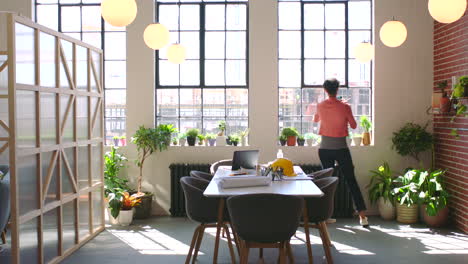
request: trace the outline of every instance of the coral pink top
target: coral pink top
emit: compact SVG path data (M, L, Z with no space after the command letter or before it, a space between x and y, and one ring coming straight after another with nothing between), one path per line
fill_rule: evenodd
M330 97L330 98L318 104L317 111L314 117L314 122L321 122L320 127L319 134L324 136L331 137L344 137L348 136L348 122L352 129L355 129L357 126L356 122L353 116L352 111L349 105L339 100L334 97Z

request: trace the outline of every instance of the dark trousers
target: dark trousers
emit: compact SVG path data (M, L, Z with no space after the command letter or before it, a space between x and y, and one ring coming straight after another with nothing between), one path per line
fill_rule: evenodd
M355 177L354 168L350 152L348 148L344 148L342 149L319 149L319 156L323 169L334 167L335 161L337 161L344 175L345 181L353 198L357 211L367 210L360 190Z

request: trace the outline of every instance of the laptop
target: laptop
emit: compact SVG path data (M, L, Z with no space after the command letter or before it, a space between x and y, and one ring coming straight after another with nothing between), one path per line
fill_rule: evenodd
M235 170L239 170L240 168L249 169L255 169L258 162L259 152L259 150L247 150L243 151L234 151L233 157L232 168L230 168L234 171Z

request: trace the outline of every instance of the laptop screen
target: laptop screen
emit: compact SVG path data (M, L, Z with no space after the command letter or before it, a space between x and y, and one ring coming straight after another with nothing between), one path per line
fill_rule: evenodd
M259 150L247 150L243 151L234 151L233 157L232 170L239 170L241 167L245 169L255 169L256 166L258 162L259 152Z

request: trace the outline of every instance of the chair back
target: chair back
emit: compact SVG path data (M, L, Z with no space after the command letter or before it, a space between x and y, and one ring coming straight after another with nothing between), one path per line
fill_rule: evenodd
M218 209L219 199L205 197L203 193L209 183L205 180L200 179L192 177L182 177L180 181L185 197L186 209L186 213L189 218L194 221L201 223L213 223L217 221L217 215Z
M4 165L0 165L0 171L4 174L3 179L0 180L0 233L4 230L8 222L10 214L10 178L9 167Z
M311 176L313 180L316 180L332 176L334 171L334 168L327 168L315 172L311 174L308 175Z
M316 198L306 198L309 222L313 222L318 223L330 218L333 214L334 206L334 199L335 193L338 183L338 177L329 177L321 179L315 180L314 179L314 183L321 189L324 194L322 197Z
M190 172L190 176L193 177L204 180L211 181L211 180L213 177L213 175L212 174L200 171L193 170L191 171Z
M225 160L221 160L216 162L211 165L210 169L210 173L213 175L215 174L219 166L231 166L232 164L232 159L227 159Z
M230 197L227 201L227 205L231 219L231 223L239 236L245 241L263 243L272 243L281 242L289 240L296 231L299 225L301 213L303 208L303 199L299 197L276 194L249 194Z

